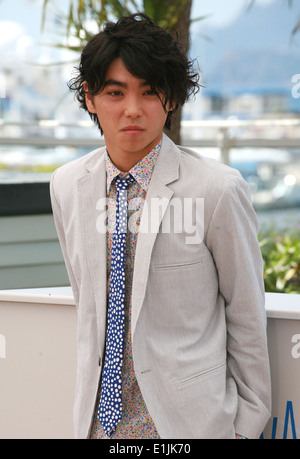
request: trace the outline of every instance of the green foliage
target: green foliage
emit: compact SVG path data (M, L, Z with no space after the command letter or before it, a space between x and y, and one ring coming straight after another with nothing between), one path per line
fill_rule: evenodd
M102 25L110 20L114 20L123 16L133 14L142 11L150 17L159 25L163 27L170 28L174 27L179 19L182 12L189 0L144 0L141 2L134 0L69 0L68 13L65 17L57 13L60 19L63 31L67 39L76 38L78 45L71 44L67 42L66 44L60 43L54 46L79 52L95 33L95 26L99 31ZM46 13L50 6L54 7L52 0L43 0L42 25L42 30L45 26L46 20Z
M267 230L259 234L259 241L265 265L264 268L264 274L265 288L266 292L291 293L300 293L300 225L295 225L280 231L272 227Z
M147 15L153 19L153 21L162 27L171 28L175 27L178 20L184 8L187 4L189 0L173 0L172 2L169 0L143 0L143 10Z
M52 173L59 167L63 165L61 163L57 164L43 165L27 165L9 166L5 163L0 163L0 171L18 172L29 173Z

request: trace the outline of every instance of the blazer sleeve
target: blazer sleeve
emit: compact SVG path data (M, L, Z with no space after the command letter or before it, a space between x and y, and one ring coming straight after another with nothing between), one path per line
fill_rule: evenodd
M73 293L75 302L77 307L79 303L79 290L78 285L71 266L68 255L67 250L66 236L64 228L61 208L58 201L56 196L55 183L56 170L51 176L50 185L50 193L52 209L53 213L54 221L60 244L68 275L71 286Z
M266 327L266 319L262 257L258 241L258 224L256 215L253 209L248 184L239 176L229 182L220 196L209 225L207 236L207 243L215 262L219 278L219 289L225 300L226 306L228 368L237 385L239 398L235 429L237 433L248 438L258 438L262 432L270 417L271 405L271 389Z

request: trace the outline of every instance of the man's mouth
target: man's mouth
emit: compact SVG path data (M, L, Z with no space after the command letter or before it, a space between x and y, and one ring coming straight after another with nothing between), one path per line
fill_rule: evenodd
M145 130L141 127L136 125L130 125L121 129L121 131L132 135L138 134L144 131Z

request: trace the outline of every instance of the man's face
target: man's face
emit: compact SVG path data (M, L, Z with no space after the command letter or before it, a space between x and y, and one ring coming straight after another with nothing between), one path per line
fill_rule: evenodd
M145 81L136 77L129 72L121 59L117 58L113 61L108 70L104 89L96 97L86 93L86 103L89 111L96 114L103 131L107 149L114 164L122 170L132 167L158 144L161 138L167 115L157 94L152 91L150 85ZM127 160L129 166L125 166Z

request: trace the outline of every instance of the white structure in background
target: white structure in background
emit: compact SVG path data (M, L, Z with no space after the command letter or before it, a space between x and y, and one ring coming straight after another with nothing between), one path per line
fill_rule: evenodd
M73 296L70 287L0 291L0 318L1 330L5 335L9 344L9 353L6 359L0 359L0 376L1 380L0 403L0 439L66 439L73 438L73 424L72 420L76 372L76 332L77 316ZM291 439L300 438L300 397L299 388L300 370L299 347L300 313L300 295L266 293L266 310L268 321L268 341L270 357L272 384L272 416L261 436L265 439Z
M0 359L5 359L6 357L6 339L4 335L0 334Z
M0 99L2 99L6 98L6 81L5 77L3 73L0 73Z

